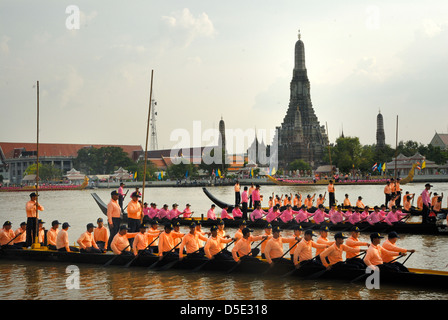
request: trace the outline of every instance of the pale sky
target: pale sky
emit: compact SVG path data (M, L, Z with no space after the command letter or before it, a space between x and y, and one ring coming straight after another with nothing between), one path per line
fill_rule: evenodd
M49 143L138 144L145 148L151 70L154 70L153 97L157 102L158 149L174 147L180 140L171 141L170 136L179 130L190 132L191 146L211 144L204 137L207 129L217 129L222 115L228 130L269 130L281 125L289 104L289 89L294 63L294 48L299 28L305 45L306 65L311 85L311 100L320 124L328 126L330 142L334 142L343 129L345 136L358 136L362 144L376 143L376 117L380 109L385 121L386 143L395 146L396 117L399 116L399 140L412 140L428 144L436 131L446 133L448 129L448 1L300 1L296 0L218 1L147 1L0 1L0 142L35 142L36 135L36 80L40 82L40 141ZM69 30L65 21L73 23L72 11L65 12L69 5L76 5L81 12L79 29ZM201 122L200 135L193 137L193 122Z

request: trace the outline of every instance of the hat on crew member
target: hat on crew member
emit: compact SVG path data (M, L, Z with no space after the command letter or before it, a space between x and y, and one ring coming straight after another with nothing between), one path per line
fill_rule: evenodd
M339 232L335 234L334 237L336 239L347 239L347 237L341 232Z
M305 232L305 235L308 235L315 236L315 235L311 229L307 229Z
M139 225L139 229L145 229L149 227L145 224L143 223Z
M64 229L71 226L69 224L68 222L64 222L62 225L62 229Z
M393 231L388 234L388 239L396 238L400 238L397 232Z
M293 230L303 230L303 229L301 225L298 225L294 226Z
M381 233L372 233L370 236L370 238L371 240L376 239L380 239L385 238L379 234Z
M195 228L196 227L196 223L194 222L192 222L189 227L191 228Z
M173 225L170 223L168 223L164 225L165 230L166 228L171 229L173 229Z
M52 223L52 226L58 225L61 223L57 220L53 220L55 221L52 221L51 225Z
M4 226L9 226L7 225L11 226L13 224L9 221L5 221L3 225Z
M272 229L272 224L268 223L265 227L265 229Z
M136 191L131 194L131 198L133 197L137 197L140 198L142 197L138 194L140 193L137 193Z
M324 226L322 227L321 227L320 231L324 231L328 232L329 230L328 226Z
M117 191L115 190L114 189L111 193L111 196L118 195L119 195Z
M283 231L279 226L275 226L275 228L274 226L272 231L275 232L279 232Z
M155 219L151 221L151 225L158 225L159 224L157 220L155 220Z
M212 227L211 225L210 231L217 231L218 229L219 228L215 225L213 225Z
M240 226L243 225L247 225L246 220L242 220L239 224Z
M30 198L38 196L35 192L33 192L29 195L30 197Z
M95 228L96 228L93 223L88 223L86 227L86 229Z
M428 183L424 185L426 186L424 187L432 187L434 186Z
M355 226L354 225L351 229L352 232L360 232L360 231L359 227Z
M20 226L27 225L27 223L26 222L22 222L21 221Z
M120 225L119 230L122 231L120 230L125 230L129 231L131 229L127 229L129 228L125 225Z
M102 218L98 218L97 221L98 222L96 223L103 222L103 219Z
M245 227L242 231L242 234L245 235L251 232L253 232L253 230L246 227L246 229Z

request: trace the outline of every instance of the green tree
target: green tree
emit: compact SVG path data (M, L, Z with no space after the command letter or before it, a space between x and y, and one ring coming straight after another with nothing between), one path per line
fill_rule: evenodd
M178 164L174 164L170 165L167 169L167 172L170 178L181 179L186 177L188 172L188 177L193 177L197 176L197 168L194 164L188 163L184 163L183 161Z
M288 164L288 170L301 170L305 171L307 170L311 170L311 168L310 164L305 161L301 159L296 159Z
M39 175L40 181L56 181L61 180L63 174L62 170L59 169L50 164L45 164L39 163ZM28 166L24 173L26 175L36 174L37 172L37 168L36 164L31 164L33 165Z
M120 147L108 146L110 147L93 148L84 148L79 150L77 156L74 160L74 166L79 170L89 174L104 174L111 173L120 167L122 167L126 169L135 163L129 158L127 153Z

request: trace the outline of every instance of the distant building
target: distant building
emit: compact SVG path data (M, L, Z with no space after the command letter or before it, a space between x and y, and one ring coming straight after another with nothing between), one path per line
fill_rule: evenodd
M446 165L438 165L433 161L427 160L426 157L417 152L413 156L407 157L400 153L396 158L393 158L391 162L386 163L386 167L389 172L395 172L395 168L397 171L397 177L403 178L407 176L412 168L413 164L418 164L418 168L414 169L414 174L419 175L431 175L436 174L437 171L441 169L446 169Z
M31 165L36 164L37 148L36 143L22 143L0 142L0 175L11 184L21 184L23 179L25 170ZM42 164L48 164L52 165L56 168L62 170L64 174L73 169L73 161L77 156L78 150L91 147L98 148L111 146L116 147L121 147L133 161L137 160L138 154L142 151L142 147L138 145L100 145L78 144L67 144L39 143L39 162Z
M383 117L380 111L377 117L377 123L376 142L376 147L379 148L383 148L386 146L385 139L385 135Z
M299 38L295 45L295 63L293 71L293 76L290 85L290 99L288 108L282 124L277 129L277 133L276 138L278 142L278 159L279 167L286 168L289 163L297 159L301 159L307 162L315 168L323 163L323 158L326 146L328 145L328 138L324 126L320 126L319 122L313 108L310 95L310 82L307 75L307 70L305 64L305 56L304 45L299 32Z
M442 150L447 150L448 148L448 134L435 133L435 134L433 138L430 143L431 145L435 147L439 147Z

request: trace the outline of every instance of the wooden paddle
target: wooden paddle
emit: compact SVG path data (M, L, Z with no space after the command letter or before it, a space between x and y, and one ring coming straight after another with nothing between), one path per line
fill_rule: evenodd
M208 260L202 264L192 270L191 272L196 272L200 270L200 269L211 261L213 260L211 259ZM221 250L216 254L213 256L215 256L225 250L233 243L237 240L236 239L232 241L227 244L226 247Z
M252 255L252 250L258 248L262 243L268 239L268 237L267 237L261 241L255 248L251 249L251 252L246 255L245 255L240 258L240 262L236 262L238 263L226 272L229 273L230 273L238 267L243 260L241 260L247 258L247 257Z
M169 269L181 261L188 259L188 254L187 257L186 257L181 260L175 260L171 262L168 263L160 268L157 269L157 271L164 271ZM190 254L190 255L196 253L200 251L200 249L199 249L195 251L191 253Z
M350 281L350 283L352 283L356 282L361 279L366 277L370 274L366 273L364 274L363 274L357 277ZM399 255L398 257L394 259L389 262L386 262L389 264L397 260L402 257L403 257L403 255Z
M411 252L402 264L404 265L405 263L410 257L414 252Z
M116 255L111 259L103 265L103 267L107 267L108 266L116 259L122 255L120 254L118 255ZM127 246L122 250L121 251L122 254L129 246L130 248L130 244Z
M174 251L181 243L180 241L177 245L176 245L164 255L157 261L150 266L149 267L148 269L152 269L167 256L168 256L168 254Z
M127 267L126 268L130 267L133 262L140 256L140 252L138 252L136 256L128 263L123 267ZM160 231L159 236L158 236L143 250L147 250L160 236L161 232Z

